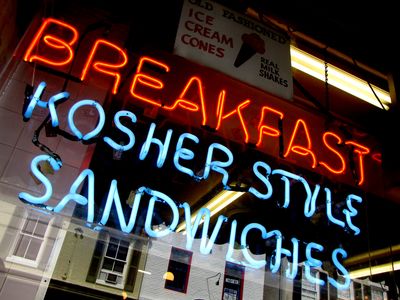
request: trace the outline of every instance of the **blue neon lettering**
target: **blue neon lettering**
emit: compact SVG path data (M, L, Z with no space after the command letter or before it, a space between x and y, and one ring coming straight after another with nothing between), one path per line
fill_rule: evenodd
M246 242L248 232L252 229L257 229L261 231L262 238L265 239L268 237L265 227L260 224L256 223L249 223L243 230L241 236L241 246L243 255L248 262L250 267L256 268L257 269L262 267L266 265L266 260L255 260L250 254L247 248L247 240Z
M48 108L50 113L51 118L53 127L57 127L59 124L58 117L55 106L55 102L59 101L63 99L67 100L70 95L68 92L62 92L55 95L50 98L48 102L42 101L41 98L46 87L46 82L41 82L38 86L34 93L30 98L30 101L24 113L24 119L29 120L32 116L33 111L37 105L38 106L44 108Z
M226 188L229 177L228 172L223 168L229 167L233 162L233 155L231 151L226 147L218 143L214 143L209 146L205 165L203 179L207 179L210 173L211 168L214 171L219 173L223 175L222 183ZM222 151L228 156L228 160L226 162L218 161L214 161L212 160L214 149L218 149Z
M306 256L307 260L305 262L305 273L307 280L308 280L312 283L320 285L324 285L325 283L324 281L313 276L312 276L311 272L311 268L317 268L321 266L322 262L319 260L312 257L311 251L314 249L320 251L321 253L324 249L322 245L312 242L306 246Z
M360 233L360 229L352 223L352 219L351 218L356 216L358 213L358 212L352 205L352 201L354 200L358 202L358 203L362 203L362 198L356 195L352 194L351 194L347 196L346 200L347 208L349 209L344 209L343 212L345 214L346 218L347 226L354 231L354 235L358 235Z
M57 113L56 111L55 102L59 101L63 99L68 99L70 95L69 94L68 92L61 92L51 97L48 102L48 106L50 113L51 118L52 126L55 127L59 126L59 122Z
M195 235L202 219L203 215L206 219L208 216L208 221L209 223L210 216L210 212L207 208L203 208L199 210L194 221L193 225L192 227L191 220L191 211L190 207L188 203L184 203L182 206L184 209L185 214L186 234L186 249L191 250ZM204 233L204 227L203 229L203 235Z
M269 181L269 176L271 173L271 169L269 165L264 162L260 161L258 161L254 163L253 167L253 171L257 178L259 178L265 185L267 189L267 193L263 194L261 193L256 189L252 187L250 187L249 192L256 196L256 197L260 199L265 200L270 198L273 192L273 189L271 184ZM258 169L260 168L258 167L264 168L266 174L261 174L261 173Z
M68 123L69 127L73 133L78 139L83 140L88 140L94 137L98 134L100 133L103 128L105 121L105 115L104 110L101 105L97 102L93 100L81 100L74 104L70 109L68 115ZM90 132L84 135L81 133L75 125L74 120L74 115L77 109L83 106L93 106L97 110L99 114L99 118L97 126Z
M125 218L122 207L117 187L117 181L112 179L110 186L109 191L103 213L102 217L99 223L102 225L106 225L107 221L108 221L111 210L112 205L114 202L121 230L126 233L130 233L134 227L137 215L139 205L141 197L145 188L141 187L137 192L135 196L134 202L134 206L132 208L128 224L126 224Z
M222 215L219 215L217 221L217 222L213 230L210 238L208 242L207 243L206 233L208 233L209 222L209 218L204 220L201 242L200 247L200 252L205 255L209 254L211 251L216 239L222 225L222 223L227 221L226 217Z
M328 276L328 280L330 284L331 284L338 289L348 289L350 285L350 277L348 272L345 268L338 260L337 255L339 254L341 255L343 259L347 258L347 253L344 249L338 248L339 249L335 249L332 253L332 260L334 264L335 267L341 272L343 277L345 278L345 283L341 284L334 279Z
M61 212L68 203L68 202L72 200L81 205L88 205L87 211L88 209L87 216L87 221L92 223L94 220L94 175L93 171L89 169L84 169L78 176L74 182L71 186L70 190L68 195L64 196L62 200L53 208L51 207L47 207L48 209L58 213ZM83 183L86 177L88 178L88 197L78 194L78 190L79 186Z
M173 199L162 193L142 186L137 190L128 222L125 217L121 203L116 180L112 180L103 213L99 225L105 225L109 218L114 203L121 229L125 233L131 232L134 228L141 200L145 194L150 195L145 224L145 231L149 237L162 237L167 235L175 229L179 220L178 208ZM306 199L304 205L304 215L309 218L314 215L316 208L316 203L321 187L317 183L313 191L307 181L303 178L290 172L278 169L272 171L271 167L265 162L258 161L253 164L253 175L258 178L265 187L261 192L252 186L248 191L258 198L264 200L271 198L273 191L269 175L279 174L284 184L284 199L282 207L288 208L290 204L291 182L294 180L302 183L306 193ZM244 228L241 234L241 241L242 252L246 262L237 262L255 268L261 268L267 264L266 259L256 260L248 250L247 239L248 232L253 229L258 229L263 239L276 238L276 247L269 264L272 273L277 272L281 266L283 256L292 257L285 271L287 278L294 279L298 271L299 240L292 238L292 252L282 247L283 237L279 230L268 232L261 224L251 223ZM98 135L104 127L105 115L102 105L92 100L81 100L72 106L68 114L68 124L72 131L79 139L88 140ZM70 201L87 207L87 221L93 224L94 220L95 175L89 168L80 173L71 186L68 194L63 197L55 207L46 207L57 213L61 212ZM185 203L183 205L187 227L186 248L191 249L199 226L204 221L201 234L200 253L209 255L222 226L228 219L220 214L209 240L208 235L211 217L209 209L202 207L191 225L191 213L189 204ZM210 175L211 170L221 174L223 185L227 186L229 179L228 167L232 165L234 158L232 152L226 147L218 143L214 143L209 146L204 167L203 179L207 179ZM46 160L56 172L63 164L50 155L39 155L33 159L30 166L33 174L44 186L43 196L33 196L25 192L18 194L21 199L30 203L40 205L50 200L53 193L51 182L40 170L40 163ZM53 128L59 125L56 107L61 100L69 98L69 93L65 92L55 94L46 102L41 100L47 84L42 81L30 98L23 116L29 120L32 116L34 109L38 106L49 110ZM342 211L345 216L342 221L333 215L331 189L324 188L326 195L326 212L329 221L343 228L347 227L356 235L360 234L360 230L353 222L359 211L353 207L354 201L362 204L362 198L353 194L347 195L346 202L347 207ZM181 164L194 159L195 155L194 151L184 147L184 143L190 140L197 144L201 142L195 134L183 133L178 138L173 158L173 162L177 170L192 177L196 177L193 170ZM157 167L161 168L165 162L172 137L173 130L168 129L164 142L154 137L156 124L152 123L149 128L147 137L140 150L139 159L144 160L149 152L152 143L158 145ZM125 151L132 149L135 144L135 134L120 122L123 117L129 118L132 123L138 122L135 114L124 110L116 113L114 117L114 123L119 130L127 135L129 140L127 145L119 145L109 137L104 137L104 142L114 149ZM90 132L84 135L77 128L74 123L74 117L76 110L85 105L94 106L99 114L99 120L95 128ZM318 285L325 285L324 281L319 279L312 274L311 268L318 268L322 265L321 261L312 257L314 251L324 251L324 246L312 242L307 245L306 252L305 272L307 280ZM339 260L347 258L347 252L340 248L332 251L332 260L335 267L345 279L344 284L328 276L329 283L339 289L348 289L350 284L349 273ZM152 226L153 216L156 202L166 203L172 211L172 219L171 224L161 231L154 230ZM237 221L233 220L231 224L229 242L227 252L225 257L227 261L233 261L235 239L237 228ZM79 195L79 188L87 181L87 195ZM213 160L221 153L213 153L217 149L223 152L226 157L220 161Z
M135 137L133 133L130 129L125 126L121 124L120 119L121 117L125 117L129 118L132 122L132 123L136 123L137 119L135 115L131 112L123 110L116 113L114 117L114 122L117 128L121 131L128 135L129 139L129 141L127 145L121 145L117 143L110 138L108 137L104 137L103 140L114 149L118 151L127 151L131 149L134 145L135 143Z
M24 117L27 121L31 118L33 111L36 106L37 105L43 108L46 108L47 104L43 101L41 99L43 93L46 87L46 83L44 82L40 82L34 93L30 98L30 101L24 112Z
M146 217L145 226L145 230L147 234L151 237L162 237L167 235L175 230L179 220L179 216L178 207L172 199L166 195L160 192L149 189L146 189L146 193L148 193L152 196L149 202L148 209ZM160 231L154 231L152 228L152 221L155 203L157 201L159 201L167 203L171 209L173 214L173 218L171 224L164 229Z
M295 238L291 239L293 246L293 254L288 250L284 248L283 247L281 253L287 256L287 257L291 257L292 255L292 263L288 263L288 266L286 270L285 274L288 279L295 279L296 276L298 271L298 256L299 242L300 241Z
M311 217L315 213L316 207L316 201L320 188L318 184L316 185L313 193L312 193L309 185L306 180L302 177L287 171L278 169L272 171L272 174L278 174L284 176L280 179L285 182L285 192L284 207L288 207L290 200L290 184L289 180L283 178L286 177L298 181L302 183L305 189L307 196L305 201L304 210L304 215L307 217Z
M41 172L38 166L40 162L45 161L49 162L51 166L55 171L59 170L62 164L61 162L57 162L54 158L48 155L39 155L34 158L31 162L31 170L34 175L45 187L45 193L39 197L30 195L29 193L23 192L19 193L19 198L33 204L42 204L49 200L53 192L51 183Z
M235 220L234 219L231 223L231 228L229 241L228 248L227 252L225 257L226 261L235 262L237 261L232 257L234 250L235 239L237 228L237 221Z
M282 235L280 231L278 230L273 230L273 231L267 233L267 238L274 236L276 236L276 248L274 252L273 259L271 259L270 264L270 268L272 273L276 273L279 269L281 264L282 241Z
M187 174L192 177L194 176L194 172L190 169L181 165L179 162L179 159L188 160L192 160L194 157L194 152L189 149L185 148L182 148L183 143L185 139L189 139L193 141L197 144L199 143L199 138L196 136L192 134L188 133L184 133L182 134L181 134L177 142L176 149L173 159L174 164L177 169L181 172Z
M193 241L199 226L202 220L204 221L201 238L200 251L201 253L206 255L210 253L214 244L223 222L227 220L224 216L220 215L214 228L210 239L208 243L207 242L208 230L211 216L210 215L210 210L207 208L201 208L197 214L194 222L192 227L191 220L191 213L189 204L185 203L181 206L183 206L185 214L186 232L186 239L187 237L186 247L189 251L192 247Z
M158 139L153 137L156 126L156 124L152 123L149 129L148 135L145 142L142 147L140 153L139 158L140 160L144 160L148 154L150 147L152 143L156 144L159 148L159 154L157 160L157 167L160 168L162 167L165 161L169 146L171 140L172 132L173 132L170 128L167 132L166 137L164 143L163 143Z
M336 218L332 215L332 205L331 192L329 188L325 188L326 196L326 204L328 220L329 220L333 223L339 225L339 226L344 228L345 227L345 223L342 221Z

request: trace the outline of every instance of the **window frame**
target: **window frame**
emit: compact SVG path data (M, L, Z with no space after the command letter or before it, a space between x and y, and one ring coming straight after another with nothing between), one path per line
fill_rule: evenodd
M192 262L193 256L193 252L185 249L183 249L176 247L171 247L171 251L166 272L172 272L172 266L173 262L177 262L177 260L172 260L173 252L174 251L187 254L188 256L187 272L186 273L184 285L182 289L175 288L171 286L168 286L168 280L165 279L164 288L173 291L185 294L187 294L188 284L189 286L189 280Z
M131 255L132 255L133 247L132 242L121 237L111 236L107 233L107 240L103 242L105 243L98 270L96 278L95 283L102 285L119 289L124 289L128 274L130 262L132 258ZM108 257L106 255L108 248L111 243L111 239L116 239L119 241L118 248L122 240L128 244L128 249L122 273L117 272L109 270L103 268L104 259L109 258L115 261L123 261L116 258ZM99 278L102 272L105 273L111 274L122 277L122 282L113 284L104 280ZM117 252L118 254L118 249Z
M238 299L241 300L243 299L244 287L245 276L246 270L245 266L227 260L226 262L225 260L225 266L223 279L222 290L221 300L223 300L226 294L226 289L228 293L230 290L239 292L239 295ZM233 272L229 271L232 269L235 268L235 270L240 272L240 278L229 274ZM234 280L240 280L239 284L231 282L228 282L233 278L231 277L235 277L238 279L233 279ZM233 288L228 286L231 284L235 285L239 285L239 291L237 289L233 289ZM232 266L232 268L229 267Z
M29 210L24 213L24 217L20 221L18 227L18 231L16 237L13 242L10 248L9 254L6 258L6 262L15 263L30 267L37 268L42 259L43 253L47 243L50 231L51 226L54 220L54 216L48 215L44 214L46 213ZM24 235L37 239L39 239L42 241L38 252L35 260L30 259L13 254L16 252L20 238ZM24 233L23 230L26 226L27 222L33 218L37 218L35 228L36 228L38 221L42 219L43 216L46 216L47 224L43 237L35 236L33 233L31 234Z

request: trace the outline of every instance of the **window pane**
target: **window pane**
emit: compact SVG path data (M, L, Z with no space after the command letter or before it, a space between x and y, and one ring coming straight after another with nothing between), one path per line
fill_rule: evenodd
M24 227L22 231L22 232L30 234L33 234L37 221L37 219L35 218L31 218L30 216L25 222Z
M114 262L113 260L108 258L104 258L103 265L102 269L103 267L103 269L112 270L113 268L113 262Z
M31 238L27 236L23 235L20 235L15 249L13 254L16 256L23 257L24 257Z
M113 271L121 273L123 272L123 270L125 263L123 262L115 261L114 265L114 269Z
M42 245L42 240L34 238L32 238L28 248L28 250L25 256L25 258L32 260L36 260L38 254L40 249L41 243Z
M36 229L35 227L34 235L40 237L44 237L48 224L49 223L45 220L40 220L37 224Z
M110 244L111 243L118 245L120 241L119 239L113 238L111 236L110 240Z
M174 278L173 280L169 280L166 278L165 284L164 288L184 293L186 292L190 270L191 259L192 257L192 252L172 247L171 252L169 263L167 271L173 274Z
M121 244L118 251L117 257L118 259L126 261L127 251L128 253L128 247L123 246L122 243Z
M115 258L117 253L118 245L119 244L112 243L111 242L108 246L106 254L106 256Z
M116 283L117 279L117 275L112 274L108 274L106 280L106 282L115 283Z

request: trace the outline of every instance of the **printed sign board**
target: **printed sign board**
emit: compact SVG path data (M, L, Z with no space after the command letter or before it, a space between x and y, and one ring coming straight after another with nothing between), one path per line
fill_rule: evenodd
M258 22L213 2L187 0L189 1L184 1L178 30L175 42L175 54L222 72L251 85L286 99L292 99L293 92L290 55L290 40L286 35Z

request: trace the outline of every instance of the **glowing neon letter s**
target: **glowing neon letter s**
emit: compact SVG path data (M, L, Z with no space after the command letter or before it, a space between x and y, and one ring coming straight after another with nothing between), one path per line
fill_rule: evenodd
M103 128L105 121L105 115L104 110L101 105L97 102L93 100L81 100L74 104L70 109L68 115L68 124L71 130L78 138L79 139L88 140L94 137L98 134L100 133ZM98 123L95 129L83 136L81 132L79 131L75 125L74 120L74 115L77 109L83 106L92 106L96 108L99 114L99 118Z
M226 147L218 143L214 143L209 146L205 165L203 179L207 179L210 173L210 169L223 175L223 177L222 182L224 186L227 186L227 181L228 183L229 176L228 172L223 168L225 168L229 166L233 163L233 155L231 151ZM228 160L224 162L220 161L214 161L212 160L214 149L218 149L222 151L227 155L228 159Z
M145 226L145 230L147 234L151 237L162 237L167 235L176 229L179 220L179 216L178 207L172 199L166 195L160 192L148 189L145 190L152 196L149 203L146 217ZM155 202L160 201L164 202L169 205L172 211L172 220L171 225L164 229L160 231L154 231L151 224L154 210Z
M315 213L316 209L316 201L318 194L320 190L320 187L317 183L312 193L309 185L306 180L302 177L287 171L278 169L272 171L272 174L278 174L282 175L281 180L285 181L285 196L283 208L287 208L290 202L290 181L287 179L289 178L293 179L302 183L305 189L307 196L305 201L304 210L304 215L307 217L311 217Z
M349 209L344 209L343 212L345 214L346 218L347 226L354 231L354 235L358 235L360 233L360 229L352 223L352 219L351 218L356 216L358 213L358 212L352 205L352 201L354 200L358 202L358 203L362 203L362 198L356 195L352 194L351 194L347 196L346 200L347 208Z
M88 207L87 217L87 221L92 223L94 219L94 175L93 171L89 169L84 169L78 176L74 182L71 186L70 190L68 195L64 196L60 202L53 208L51 206L46 208L55 212L61 212L68 203L68 202L72 200L81 205L87 205ZM88 191L87 189L88 197L86 197L78 193L78 188L84 181L87 176L88 180Z
M325 132L323 136L323 141L326 147L338 157L340 161L340 168L335 169L330 166L325 162L321 161L318 163L321 165L331 172L337 174L341 174L345 171L346 167L346 164L344 159L342 155L330 145L328 144L327 139L328 136L331 136L335 138L337 142L335 143L339 146L342 142L342 140L339 136L332 132Z
M243 255L249 263L249 267L250 266L257 269L262 267L266 265L266 260L256 260L250 255L248 250L247 247L247 240L246 242L248 232L252 229L257 229L261 231L262 237L265 240L268 236L265 227L260 224L256 223L249 223L243 230L241 236L241 246Z
M35 61L41 62L41 63L53 66L63 66L71 62L73 58L74 53L72 47L78 39L78 33L76 29L72 26L64 22L51 18L47 18L43 23L39 30L35 35L26 52L23 59L30 62ZM54 51L62 51L66 52L65 57L58 60L52 60L45 56L41 56L36 54L32 54L33 51L42 48L38 45L43 41L46 46L49 47ZM60 38L54 35L47 34L43 36L46 29L52 25L56 25L60 28L65 32L67 31L72 33L72 37L67 41Z
M343 259L347 258L347 253L344 249L338 248L332 252L332 260L334 264L337 268L342 274L342 275L345 279L345 282L342 284L338 283L334 278L328 277L328 280L330 284L331 284L339 290L348 289L350 285L350 277L348 272L343 265L339 262L337 257L339 253L341 255Z
M39 155L34 158L31 162L31 170L34 175L45 187L45 194L39 197L33 196L25 192L21 192L19 195L19 198L33 204L42 204L50 199L52 195L52 186L50 182L41 172L39 168L38 164L43 161L48 161L53 169L56 171L58 171L62 165L61 162L57 162L54 158L48 155Z
M188 160L190 160L194 158L194 152L189 149L185 148L182 148L183 143L186 138L191 140L195 142L198 145L199 141L198 137L192 134L188 133L183 133L179 138L176 147L176 151L174 155L173 161L176 168L183 173L187 174L192 177L194 176L194 172L190 169L181 165L179 162L179 159Z
M160 168L162 167L165 161L171 139L171 138L173 131L170 129L167 131L166 136L164 143L160 140L156 138L153 137L156 126L156 124L152 123L149 129L148 135L145 142L142 147L140 152L139 157L140 160L144 160L149 152L150 146L152 143L156 144L159 148L159 154L157 160L157 167Z
M321 253L324 249L322 245L312 242L306 246L306 256L307 260L305 263L305 273L307 280L308 280L312 283L320 285L325 285L324 281L313 276L312 276L311 272L311 268L321 267L322 263L321 261L312 257L311 251L314 249L320 251Z
M131 149L134 145L135 141L135 137L133 133L130 129L125 126L121 124L120 119L122 117L128 117L134 124L137 120L136 115L129 111L122 110L122 111L117 112L114 117L114 122L117 128L121 131L127 134L129 138L129 141L127 145L121 145L117 143L110 138L108 137L103 137L104 141L114 149L118 151L127 151Z
M256 196L258 198L264 200L268 199L271 197L273 190L271 183L269 181L269 177L271 173L271 169L269 165L264 162L260 161L258 161L254 163L253 167L253 171L257 178L259 178L265 185L267 189L267 193L263 194L261 193L256 189L252 187L249 188L249 192ZM259 170L259 167L264 168L265 170L266 175L262 174Z

